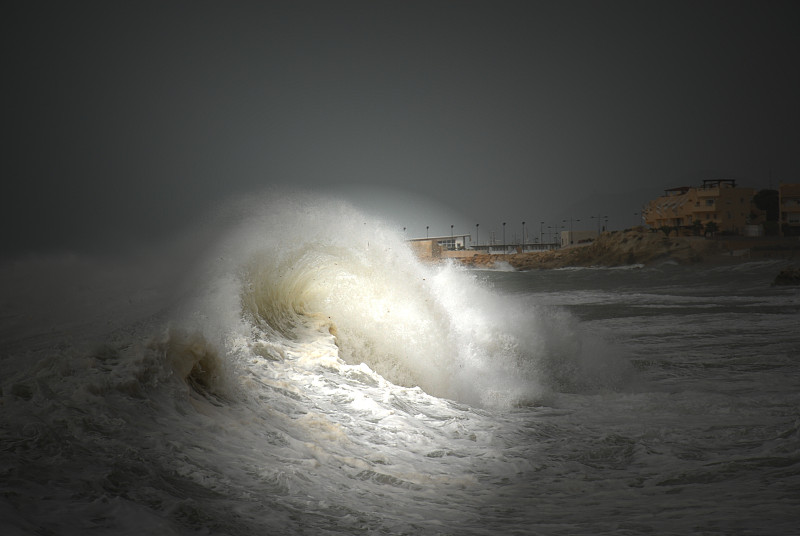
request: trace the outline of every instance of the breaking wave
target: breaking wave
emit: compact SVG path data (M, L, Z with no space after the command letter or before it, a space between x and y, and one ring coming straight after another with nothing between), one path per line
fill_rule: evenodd
M247 360L254 355L280 361L300 345L304 359L327 359L333 367L365 366L395 385L420 388L428 394L476 405L502 407L535 402L552 391L594 388L611 385L619 378L618 360L602 341L589 340L575 319L562 310L537 306L530 298L501 294L481 283L472 272L454 264L428 265L416 259L399 234L386 223L368 218L347 203L305 197L235 209L246 217L228 234L200 272L199 290L176 317L177 332L202 334L202 339L214 348L211 353Z
M98 263L79 259L47 260L49 279L29 263L4 268L15 288L14 307L1 311L7 321L0 358L6 372L0 383L2 416L0 527L12 533L106 534L271 533L351 534L365 530L391 533L440 534L442 527L494 527L500 522L512 531L528 529L528 520L480 510L488 495L502 496L512 486L508 504L519 512L528 512L528 488L536 479L539 434L531 416L578 391L604 397L626 374L624 359L563 308L539 304L535 295L456 264L424 264L417 259L391 224L367 217L347 203L309 196L240 202L209 219L209 233L198 232L197 243L213 234L212 245L203 250L178 244L152 253L153 261ZM167 283L149 284L162 273Z

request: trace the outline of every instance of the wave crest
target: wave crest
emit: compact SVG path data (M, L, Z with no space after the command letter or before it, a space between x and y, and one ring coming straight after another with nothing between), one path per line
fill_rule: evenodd
M456 365L457 353L452 346L450 317L435 296L431 270L416 262L399 235L378 225L369 229L345 224L351 232L342 232L341 226L327 236L305 241L292 242L279 254L264 250L254 253L248 261L242 277L242 302L245 313L257 327L269 337L277 335L292 340L308 338L312 333L333 335L339 357L349 364L356 365L363 363L393 383L405 386L420 386L427 392L439 396L453 396L449 371ZM340 221L362 218L339 206L339 213L330 216Z
M216 256L222 269L212 279L201 317L216 319L218 326L199 330L209 338L216 337L236 355L245 345L252 354L279 361L312 344L329 361L331 356L353 366L365 365L395 385L421 388L429 394L478 405L505 406L536 401L552 389L592 383L580 373L596 357L590 354L598 345L582 345L575 323L566 313L540 309L522 296L500 294L479 281L474 273L453 264L434 266L421 263L406 245L403 237L386 223L370 219L345 203L310 198L269 202L250 214L226 240Z

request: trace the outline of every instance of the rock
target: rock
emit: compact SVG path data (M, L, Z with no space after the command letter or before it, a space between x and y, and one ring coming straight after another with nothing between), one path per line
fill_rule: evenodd
M491 266L497 261L505 261L517 270L545 269L572 266L614 266L644 264L650 264L671 259L683 264L702 262L706 257L720 254L722 248L719 242L698 237L665 237L661 234L637 230L602 233L594 242L552 251L517 253L506 255L494 255L480 254L460 261L472 267Z
M781 271L776 277L773 283L775 285L800 285L800 268L788 268Z
M692 236L667 236L639 228L623 231L604 232L591 243L572 246L558 250L503 254L491 254L480 253L459 260L470 267L491 267L498 262L505 262L518 271L567 267L609 267L627 265L650 265L663 262L683 264L747 262L753 257L766 258L796 259L800 254L800 244L783 240L757 241L741 239L721 240ZM777 277L775 284L799 284L797 278L797 268L792 268Z

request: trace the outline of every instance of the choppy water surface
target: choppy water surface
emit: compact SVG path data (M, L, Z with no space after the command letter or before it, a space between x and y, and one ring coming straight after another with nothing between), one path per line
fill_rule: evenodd
M91 305L79 309L81 318L33 314L19 304L36 273L26 272L4 312L0 449L0 516L4 534L688 534L795 534L800 516L800 295L797 289L769 286L782 264L771 262L696 268L673 266L509 272L478 271L419 265L395 234L339 205L301 205L266 212L233 230L191 274L178 298L159 301L156 291L129 288L117 302L92 284L75 291ZM304 234L292 235L300 220Z

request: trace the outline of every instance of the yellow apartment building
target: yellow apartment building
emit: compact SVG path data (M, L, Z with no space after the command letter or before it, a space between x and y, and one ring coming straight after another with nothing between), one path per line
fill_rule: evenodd
M683 228L690 228L698 224L704 227L710 222L714 222L719 232L742 234L746 225L750 223L751 215L761 213L751 202L757 190L750 188L738 188L734 179L713 179L703 181L702 187L679 187L665 190L665 194L648 203L644 209L645 222L652 228L659 228L665 226Z

